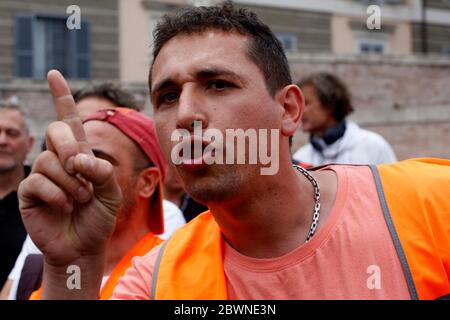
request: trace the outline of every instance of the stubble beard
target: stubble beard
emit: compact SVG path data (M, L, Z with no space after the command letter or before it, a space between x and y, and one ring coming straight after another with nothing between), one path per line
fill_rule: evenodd
M16 170L18 166L19 165L17 161L13 161L12 163L8 164L1 164L0 162L0 174L4 174L9 173Z
M127 228L128 224L130 223L129 220L135 210L136 206L136 201L135 184L130 183L122 189L123 199L121 204L117 211L117 218L116 227L114 233L119 233L123 230Z
M183 173L179 174L184 182L186 192L196 201L205 205L212 203L223 203L232 201L241 193L243 186L247 179L246 175L248 172L244 166L238 165L215 164L193 173Z

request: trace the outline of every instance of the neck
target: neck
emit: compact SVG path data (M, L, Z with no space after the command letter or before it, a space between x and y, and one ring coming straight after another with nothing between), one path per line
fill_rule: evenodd
M115 231L108 244L106 252L105 275L110 274L110 273L121 259L125 256L132 247L147 234L151 231L148 225L148 210L144 210L148 206L141 206L137 203L128 220L125 221L126 227Z
M25 174L24 167L22 166L17 166L17 167L10 171L0 173L0 199L2 198L11 192L16 191L17 191L19 185L21 181L25 178Z
M181 203L182 197L185 192L183 189L179 189L178 191L169 191L166 189L165 188L164 197L165 199L173 203L178 207L182 206L181 205Z
M293 169L289 159L285 159L284 163L280 163L280 168L278 174L271 176L258 176L255 180L243 187L239 199L230 203L213 203L207 204L221 228L224 238L231 246L244 255L257 258L265 258L276 257L286 254L305 242L308 233L311 225L314 205L313 188L309 180L294 168ZM319 225L326 219L321 209L322 220ZM324 208L328 210L328 203Z
M318 137L322 137L324 136L326 131L331 128L337 126L338 122L333 118L331 119L329 119L329 120L323 127L312 132L312 135Z

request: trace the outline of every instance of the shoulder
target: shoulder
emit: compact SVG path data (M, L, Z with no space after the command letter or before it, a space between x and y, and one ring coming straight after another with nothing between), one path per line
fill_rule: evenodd
M417 158L394 163L381 165L377 166L383 189L391 206L396 208L391 213L400 212L404 215L406 211L415 214L417 219L422 212L424 217L435 217L442 221L446 220L450 228L450 219L447 218L450 211L449 191L450 181L450 160L429 158Z
M349 141L348 143L353 145L353 150L360 153L359 156L363 159L368 156L367 162L373 164L385 163L389 163L397 161L394 151L388 142L379 134L375 132L368 130L360 128L357 124L350 122L349 125L351 132L347 138Z
M413 182L429 187L435 185L435 183L444 182L450 182L450 160L435 158L414 158L390 164L379 165L378 168L381 172L385 172L398 179L413 178Z
M370 148L375 147L385 147L389 146L389 145L385 139L379 134L373 131L368 130L360 127L356 124L350 121L349 126L350 128L354 127L353 133L358 135L361 139L361 143L362 141L366 147Z

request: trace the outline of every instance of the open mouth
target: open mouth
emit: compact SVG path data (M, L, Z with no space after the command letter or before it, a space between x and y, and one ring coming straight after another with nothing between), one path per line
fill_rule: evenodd
M204 151L209 144L209 143L201 138L193 136L191 136L182 144L182 148L179 155L181 159L181 166L190 168L195 169L206 166L205 157L209 156L213 156L214 150L208 152L208 150Z

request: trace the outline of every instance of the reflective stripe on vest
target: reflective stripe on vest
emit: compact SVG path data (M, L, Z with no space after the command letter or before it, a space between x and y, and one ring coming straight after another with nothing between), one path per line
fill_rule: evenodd
M381 206L383 213L385 219L390 233L398 256L401 263L408 287L410 293L411 299L416 300L418 299L417 293L406 258L395 228L390 215L389 209L387 205L386 200L380 178L378 171L375 165L370 166L370 167L374 176L375 181L378 194Z
M390 226L391 234L398 250L401 246L404 256L399 253L406 278L410 272L408 283L412 298L425 299L435 299L450 293L450 160L425 158L421 159L413 159L392 164L378 166L380 189L385 197L384 205L391 220ZM380 200L383 207L383 199ZM396 233L398 237L396 242Z

